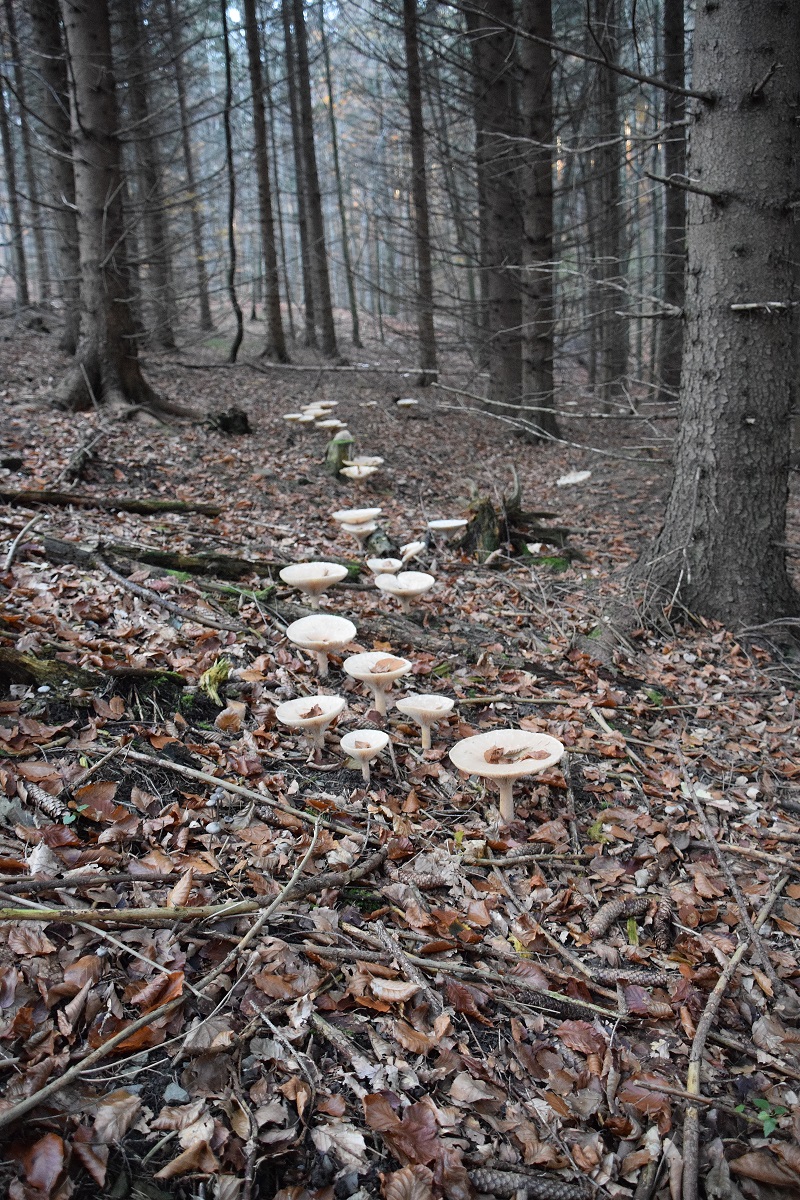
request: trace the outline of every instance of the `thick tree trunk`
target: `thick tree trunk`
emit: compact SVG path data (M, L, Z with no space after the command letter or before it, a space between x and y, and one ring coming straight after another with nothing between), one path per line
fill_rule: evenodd
M521 308L519 269L522 259L522 219L517 172L519 123L513 28L515 17L512 0L478 0L465 11L472 45L479 190L485 213L485 227L481 229L483 258L481 265L487 281L487 321L489 374L489 408L501 415L514 416L522 397Z
M146 294L152 317L146 336L166 349L175 348L174 326L175 310L172 277L170 241L163 195L161 166L158 155L158 145L152 129L148 88L148 67L143 40L146 35L138 0L117 0L127 65L127 93L132 121L132 141L138 175L140 204L144 236L147 289Z
M270 175L260 43L255 0L244 0L244 19L252 95L254 148L259 207L259 218L264 265L265 307L267 334L264 356L280 362L288 362L281 312L279 279Z
M295 49L295 41L292 30L292 0L282 0L281 5L285 47L287 91L289 102L295 172L295 185L297 204L298 230L300 240L306 346L317 347L311 240L307 208L307 189L297 79L297 65Z
M337 192L337 202L342 233L342 258L345 272L351 320L351 339L354 348L362 348L354 277L351 258L348 224L340 159L337 123L334 101L332 75L328 42L325 26L324 0L319 1L320 34L323 56L328 97L328 109L333 163Z
M686 247L686 192L681 188L667 186L665 190L663 261L663 298L665 303L682 309L684 302L684 282ZM663 402L674 400L680 388L683 341L683 318L664 318L660 332L657 375L659 386L658 400ZM664 147L664 168L666 177L684 181L686 165L685 98L671 91L666 91L664 101L664 121L666 128ZM684 0L664 0L663 27L664 80L681 88L685 86L684 15Z
M596 308L600 315L598 376L597 384L604 407L622 394L628 367L628 326L623 312L626 301L622 289L625 283L626 267L625 233L622 194L622 168L624 161L624 144L619 109L619 75L613 70L600 65L596 70L595 116L598 147L594 160L596 199L595 273L597 300ZM598 46L610 63L615 63L619 55L619 39L621 28L620 0L592 0L594 49Z
M287 259L286 239L281 198L279 159L275 127L275 111L268 53L268 45L264 44L262 51L262 64L264 72L265 94L267 110L267 123L271 156L270 161L272 173L272 193L275 198L275 210L277 217L277 227L283 282L285 287L289 336L293 343L295 339L295 330L292 291Z
M0 82L0 139L2 146L9 216L12 266L15 288L16 311L20 312L29 306L30 301L22 222L17 181L16 160L11 131L8 106L5 87Z
M310 239L311 261L315 291L315 317L320 331L320 348L325 357L338 357L331 296L320 185L316 158L307 39L305 23L303 0L293 0L293 23L297 62L297 85L306 193L307 215Z
M420 387L436 381L437 359L434 318L433 277L432 273L428 193L426 174L422 89L417 21L417 0L403 0L403 19L406 65L408 114L412 168L412 189L417 282L417 297L416 302L421 374L418 383Z
M118 135L119 119L113 71L107 0L60 0L70 66L73 156L81 270L81 334L77 354L78 362L57 391L56 398L65 405L77 408L111 399L180 413L184 410L165 404L143 378L137 356L131 308L130 278L126 258L123 195L124 184Z
M520 94L521 136L531 140L523 149L519 175L523 220L521 306L523 407L531 410L529 420L545 436L558 437L558 421L553 410L554 400L553 360L554 356L553 223L552 146L554 142L552 90L552 53L548 47L530 39L520 38L519 50L521 75ZM520 19L523 29L538 38L552 41L552 0L522 0Z
M681 388L682 417L674 478L662 532L634 569L638 580L699 614L734 625L766 622L799 610L787 576L784 548L789 464L789 422L796 391L797 243L795 211L800 127L797 120L800 67L800 6L769 1L755 7L747 0L727 0L722 4L697 6L694 61L694 88L714 93L715 101L699 110L690 135L690 177L719 200L693 192L688 194L685 358Z
M78 344L80 311L79 302L79 283L80 273L73 165L70 153L71 147L67 69L60 19L58 0L29 0L28 7L32 30L36 69L43 83L39 96L39 114L43 123L39 135L48 146L48 177L47 200L53 213L64 325L59 347L73 355Z
M176 17L173 0L165 0L165 9L169 30L170 46L174 64L176 89L181 129L181 141L184 170L189 197L194 259L197 281L200 323L202 329L208 331L214 329L210 307L208 277L203 240L203 231L200 201L198 195L183 68Z
M25 78L14 10L11 0L3 0L13 65L14 89L18 105L19 131L22 150L23 165L36 258L36 270L40 302L47 303L50 299L50 286L45 231L38 200L39 196L31 140Z

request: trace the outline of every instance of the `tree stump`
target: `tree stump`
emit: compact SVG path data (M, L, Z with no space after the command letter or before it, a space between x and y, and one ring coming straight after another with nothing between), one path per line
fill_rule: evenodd
M352 458L355 441L352 434L347 430L340 430L327 445L324 468L331 476L338 477L346 460Z

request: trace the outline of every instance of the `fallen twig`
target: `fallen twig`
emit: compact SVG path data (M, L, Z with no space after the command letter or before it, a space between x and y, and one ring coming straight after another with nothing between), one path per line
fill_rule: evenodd
M36 526L43 518L43 514L38 514L30 519L23 527L14 540L9 550L3 565L3 571L9 571L13 563L18 550L27 533L33 530Z
M0 502L16 505L32 505L37 504L94 508L113 511L123 511L143 515L157 514L166 512L197 513L213 517L219 516L222 511L220 506L212 503L184 501L155 498L114 497L110 498L97 497L65 492L42 490L23 491L0 489Z
M150 604L156 605L188 622L193 622L212 628L237 633L248 632L247 627L238 622L235 623L209 617L194 610L187 610L156 593L133 582L110 567L99 555L95 554L93 558L94 564L106 576L134 595Z

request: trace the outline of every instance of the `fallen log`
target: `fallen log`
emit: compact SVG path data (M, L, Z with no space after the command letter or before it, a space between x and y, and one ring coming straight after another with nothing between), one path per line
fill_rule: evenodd
M22 684L39 687L46 685L55 690L60 690L65 686L72 688L91 689L106 688L110 679L121 684L165 685L169 684L182 688L186 685L186 679L176 672L166 669L124 666L115 667L101 673L54 658L40 658L28 653L23 653L9 647L0 646L0 684Z
M221 514L221 506L211 503L156 498L115 497L111 498L88 496L68 492L27 490L23 491L0 489L0 501L7 504L24 506L42 504L62 507L71 506L116 511L123 511L141 515L153 515L167 512L186 513L198 513L213 517Z

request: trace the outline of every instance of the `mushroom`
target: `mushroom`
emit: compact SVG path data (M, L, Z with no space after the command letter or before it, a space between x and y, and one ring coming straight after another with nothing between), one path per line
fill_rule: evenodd
M313 752L315 762L319 761L324 745L325 732L334 720L345 708L346 702L342 696L321 694L314 696L305 696L282 703L275 710L275 716L282 724L302 730Z
M293 423L299 423L303 417L303 413L294 412L291 412L283 414L282 419L288 422Z
M413 719L421 728L421 745L423 750L431 749L431 729L432 725L446 718L452 711L455 701L451 698L435 694L413 694L399 699L394 703L397 710Z
M386 715L388 694L393 681L412 671L412 664L409 660L379 651L361 653L350 656L344 661L343 668L348 675L366 684L373 693L375 710L382 715Z
M343 580L348 573L346 567L336 563L324 562L310 562L290 565L282 569L279 573L282 580L290 586L298 588L303 594L309 597L310 607L316 611L319 607L319 596L329 587Z
M358 542L360 550L363 551L366 543L377 528L376 522L368 522L355 525L343 524L341 527L342 531L354 537Z
M344 460L344 466L369 466L378 467L384 464L384 458L379 456L365 456L361 455L351 459Z
M332 513L332 519L338 524L352 526L366 523L374 521L384 511L379 507L368 508L337 510Z
M328 429L334 431L344 429L346 424L339 419L334 417L330 417L325 419L316 421L316 427L320 429Z
M356 638L356 626L348 619L332 615L321 614L302 618L290 624L286 630L286 636L292 643L304 649L313 651L316 657L320 678L328 675L328 652L342 648Z
M400 570L403 564L399 559L391 558L367 558L366 565L374 575L385 574L395 574Z
M427 524L428 529L433 533L443 535L447 542L458 532L464 529L468 524L468 519L442 519L429 521Z
M418 540L406 544L400 547L400 551L403 564L407 562L412 558L417 557L426 547L426 542Z
M402 571L395 575L387 573L377 575L374 582L378 588L396 597L400 602L402 612L406 614L410 612L410 605L412 600L416 599L431 589L436 582L435 577L425 572L411 571Z
M357 465L343 466L339 473L355 481L365 479L377 472L378 468L377 466L357 464Z
M419 401L413 398L401 398L396 403L396 407L403 409L410 409L419 406Z
M450 759L457 768L466 773L497 781L500 790L499 807L501 822L508 824L514 818L513 780L522 776L540 773L557 763L564 754L565 748L561 742L549 735L517 729L498 729L458 741L449 752Z
M364 781L368 786L370 782L370 761L378 755L389 743L389 736L381 730L361 729L349 732L342 737L340 743L342 749L359 763Z

